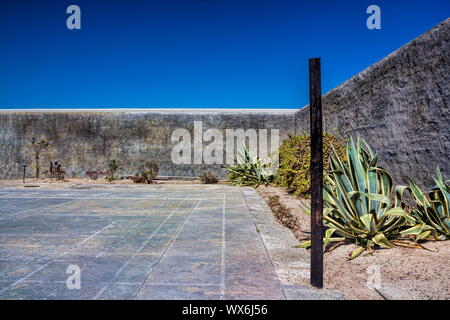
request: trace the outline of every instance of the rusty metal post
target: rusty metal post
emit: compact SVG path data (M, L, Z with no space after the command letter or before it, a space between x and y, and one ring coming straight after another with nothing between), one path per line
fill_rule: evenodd
M311 160L310 164L311 174L311 239L312 243L311 250L311 275L310 282L312 286L319 288L323 288L323 194L323 156L322 111L321 76L321 71L320 58L314 58L309 60L310 94L310 121L311 143Z

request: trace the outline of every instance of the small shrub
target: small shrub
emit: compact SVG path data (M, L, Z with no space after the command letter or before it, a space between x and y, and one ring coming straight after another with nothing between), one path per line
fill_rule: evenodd
M117 171L119 166L117 162L115 160L111 160L109 164L108 165L109 170L108 171L107 180L111 182L111 181L116 180L115 175L116 171Z
M159 167L156 162L151 161L147 161L139 170L139 171L135 176L131 177L134 183L142 183L151 184L156 177L159 171Z
M54 175L57 181L58 180L64 180L66 172L62 168L61 164L57 164L56 169L54 169Z
M66 174L65 170L62 169L62 165L60 163L51 161L50 163L49 170L47 170L43 173L46 174L49 178L53 179L54 178L57 180L64 180Z
M86 175L92 180L96 180L101 176L107 175L109 173L102 171L94 170L90 170L86 172Z
M207 171L203 173L199 178L203 184L216 184L220 181L219 180L215 175L214 176L211 172Z
M298 197L309 198L311 190L310 181L310 156L311 140L309 135L296 135L290 134L288 139L284 140L279 150L279 168L275 176L274 182L279 186L286 188L287 191ZM329 134L324 134L323 140L324 170L329 170L328 158L332 155L332 145L336 151L337 155L346 162L345 147L340 140L333 135Z

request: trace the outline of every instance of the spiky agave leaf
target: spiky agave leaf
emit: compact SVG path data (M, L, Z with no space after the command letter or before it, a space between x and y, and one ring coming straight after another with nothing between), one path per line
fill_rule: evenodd
M346 242L358 244L358 248L349 256L352 260L368 249L370 250L376 245L381 247L388 248L392 247L389 241L398 237L402 228L411 224L415 223L415 219L404 210L404 206L401 200L406 187L400 186L393 188L393 180L389 173L377 164L377 155L372 151L367 143L358 137L356 141L351 137L347 144L347 161L342 161L335 151L330 158L330 169L326 174L324 178L324 224L331 233L345 239ZM329 241L326 234L325 242Z
M444 180L443 176L438 165L436 172L436 176L434 179L436 186L426 195L412 180L410 183L410 189L413 199L415 200L416 206L413 211L413 216L419 221L418 225L403 231L402 234L407 235L413 235L417 241L426 239L430 237L436 240L445 240L450 238L450 215L449 211L450 195L450 183Z
M236 163L224 168L229 172L228 176L227 181L234 185L239 186L249 186L256 187L262 184L267 184L273 179L273 175L269 169L270 165L264 164L262 160L257 157L253 157L250 152L247 146L243 145L241 152L235 154L234 159Z

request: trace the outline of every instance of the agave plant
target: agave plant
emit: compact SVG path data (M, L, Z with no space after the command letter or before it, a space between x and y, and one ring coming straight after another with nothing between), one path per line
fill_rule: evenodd
M224 168L229 172L228 176L227 181L234 185L239 186L251 186L256 187L262 184L267 184L272 181L274 176L271 170L270 171L271 165L269 164L265 164L262 159L257 157L253 157L250 152L246 145L244 145L240 154L234 156L236 164L232 164Z
M424 194L418 186L411 181L410 184L411 193L416 203L416 206L413 210L412 215L417 219L418 224L413 227L403 231L401 235L413 235L416 239L416 241L426 239L431 237L436 240L445 240L450 238L450 215L449 211L450 197L450 181L445 181L438 165L436 172L436 176L434 179L436 186L430 191L428 195Z
M356 258L366 250L370 251L377 245L384 248L391 248L392 244L390 241L400 236L400 229L409 223L414 223L415 219L406 213L401 198L406 187L400 186L393 188L393 181L388 172L377 164L377 156L365 141L359 138L356 142L350 137L346 147L347 161L343 162L334 150L329 160L330 170L325 174L324 185L324 224L328 229L325 234L324 243L344 241L357 244L358 248L350 255L350 259ZM310 247L310 241L303 243L300 247ZM332 237L335 233L338 237Z

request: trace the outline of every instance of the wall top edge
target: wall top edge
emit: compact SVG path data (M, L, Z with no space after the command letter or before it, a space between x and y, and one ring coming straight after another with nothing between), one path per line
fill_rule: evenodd
M0 109L0 114L21 113L147 113L170 114L256 114L260 113L269 114L295 114L299 109L234 109L204 108L130 108L101 108L103 109L95 108L84 108L58 109Z

